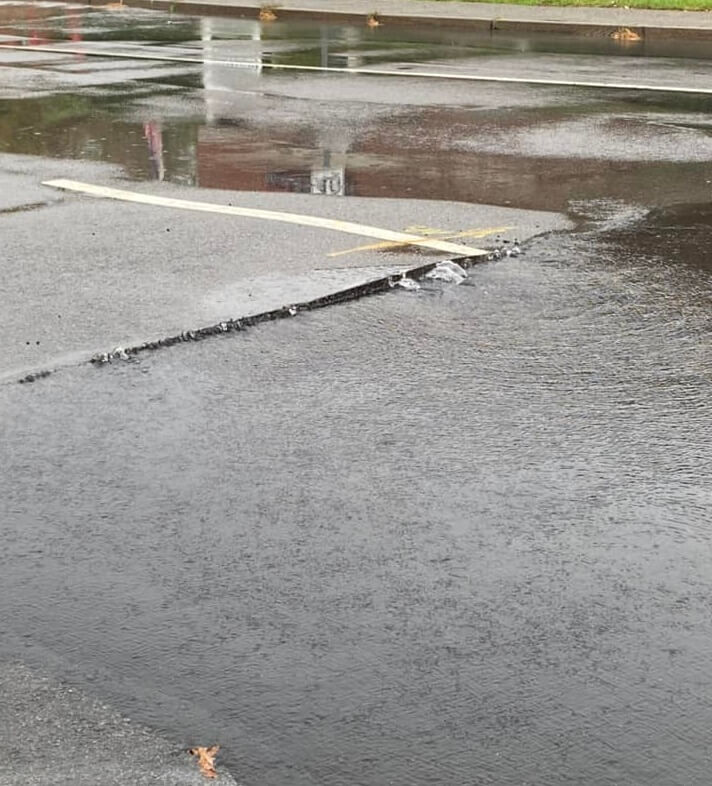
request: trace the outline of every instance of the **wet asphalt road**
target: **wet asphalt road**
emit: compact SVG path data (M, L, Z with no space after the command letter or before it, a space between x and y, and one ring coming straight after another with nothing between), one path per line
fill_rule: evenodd
M460 242L493 244L498 238L528 238L541 232L569 227L572 223L558 214L493 206L419 200L334 199L323 195L251 193L181 187L174 184L131 184L100 165L7 156L4 164L13 171L0 178L10 195L19 184L20 200L2 217L4 253L10 262L1 285L5 306L0 325L5 340L0 349L0 383L12 383L37 371L63 369L120 346L129 347L320 297L442 258L443 252L397 246L373 249L374 239L320 228L210 213L182 211L71 194L39 184L44 178L62 176L92 183L103 183L173 198L345 220L395 230L437 226L446 235L485 228L485 238L462 237Z
M480 783L706 783L710 687L705 666L710 633L709 536L709 271L636 250L636 228L536 243L522 258L480 267L464 285L386 295L225 338L165 351L135 363L77 372L3 390L3 498L13 517L2 558L2 618L27 639L12 655L42 663L42 647L61 659L63 673L111 698L127 713L178 740L219 739L230 770L244 782L265 784ZM696 230L702 248L710 239Z
M459 286L430 282L417 291L402 290L100 368L60 361L60 372L31 385L0 386L0 497L3 501L0 605L3 686L0 784L118 783L193 782L181 749L197 742L221 742L224 766L243 784L707 784L712 690L706 667L710 636L709 439L710 167L709 98L606 91L422 82L400 77L278 75L259 70L259 52L305 61L347 57L470 68L499 56L503 68L570 68L569 52L517 51L516 42L494 54L478 41L368 39L362 31L338 29L314 31L145 15L39 5L29 14L0 4L6 38L83 42L258 53L252 69L225 70L2 51L0 238L4 244L5 334L3 368L61 359L130 325L138 339L247 307L246 284L276 298L314 286L313 271L347 246L312 230L279 231L138 207L60 196L40 185L47 177L71 177L138 190L327 215L405 230L409 224L451 232L494 224L505 214L529 237L522 256L482 264ZM613 76L631 58L642 77L667 71L678 84L705 77L707 61L634 59L630 51L608 66ZM411 260L412 252L373 249L343 264L350 275ZM46 316L58 302L72 311L68 328L51 327ZM71 765L76 750L102 750L106 765L93 772L87 756ZM133 749L148 769L121 769ZM604 65L591 50L579 67ZM43 671L67 681L43 683ZM338 286L343 272L319 284Z

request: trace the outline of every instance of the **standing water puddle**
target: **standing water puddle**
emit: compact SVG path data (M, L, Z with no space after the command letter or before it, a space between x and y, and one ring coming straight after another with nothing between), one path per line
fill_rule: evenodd
M589 199L604 192L620 200L702 201L712 174L709 151L712 99L619 92L458 83L436 79L425 95L417 79L275 72L264 68L265 64L347 67L380 66L403 72L421 63L431 70L521 72L521 58L538 63L543 73L574 52L585 69L604 53L622 74L635 62L653 70L654 77L675 83L674 68L684 68L684 60L655 61L646 55L661 53L642 46L624 47L612 40L494 38L459 32L273 23L244 20L184 17L129 10L114 13L82 6L40 5L0 5L0 35L7 41L47 45L59 44L145 56L149 59L111 58L0 49L0 66L5 63L5 87L0 90L0 152L107 161L120 165L128 177L235 190L300 192L344 196L431 198L563 211L571 199ZM557 129L570 139L569 147L550 149L545 142ZM150 59L156 56L198 58L197 65ZM685 112L686 125L671 126L670 112ZM668 57L696 54L687 49L667 49ZM582 168L597 170L595 178L580 178ZM582 152L580 138L584 126L590 138Z

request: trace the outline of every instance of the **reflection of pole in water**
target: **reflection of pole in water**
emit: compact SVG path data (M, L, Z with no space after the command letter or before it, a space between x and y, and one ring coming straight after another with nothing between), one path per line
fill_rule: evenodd
M50 39L39 26L40 23L39 16L35 7L30 6L27 11L27 18L31 28L28 40L28 45L41 45L50 43ZM35 21L37 26L34 25Z
M165 169L163 159L162 131L160 123L153 121L148 121L143 124L144 137L147 141L149 156L151 161L153 178L163 182L165 175Z
M364 63L364 59L358 51L353 52L351 48L360 46L361 40L361 34L355 27L346 29L344 36L347 46L346 68L360 68Z
M69 39L73 42L81 42L83 38L81 30L81 15L72 9L67 9L65 12L65 16L66 28L69 35Z
M323 68L328 67L329 61L329 35L328 28L323 24L320 28L321 54L321 67Z
M231 110L235 104L235 92L246 92L253 91L257 85L262 69L262 49L261 26L259 22L250 20L234 20L227 31L223 23L209 18L202 18L200 24L203 59L203 79L206 120L210 124ZM216 36L221 33L225 36L228 31L233 38Z

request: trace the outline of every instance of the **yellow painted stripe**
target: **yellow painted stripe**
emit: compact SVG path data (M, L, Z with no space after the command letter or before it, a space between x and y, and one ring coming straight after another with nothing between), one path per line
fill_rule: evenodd
M421 239L426 240L437 232L441 239L445 239L449 240L467 237L485 237L494 233L506 231L512 229L512 227L497 227L484 229L470 230L452 234L448 234L448 230L433 230L431 234ZM356 252L370 250L384 250L397 248L404 245L409 245L403 243L379 242L379 243L363 245L349 249L329 253L327 257L336 257Z
M484 250L467 246L362 224L309 215L232 206L164 197L85 183L63 179L44 181L43 185L93 196L155 206L269 220L336 231L368 237L400 244L424 247L455 256L481 256L489 253Z

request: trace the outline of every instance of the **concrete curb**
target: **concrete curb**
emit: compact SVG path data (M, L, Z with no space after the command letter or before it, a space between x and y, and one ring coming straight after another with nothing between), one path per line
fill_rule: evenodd
M576 20L566 21L545 19L539 20L513 17L489 16L437 16L422 13L402 14L379 13L379 19L384 26L431 26L493 34L522 35L530 34L579 36L589 38L608 38L623 27L637 34L642 42L691 40L696 41L712 41L712 27L638 24L586 22ZM220 0L124 0L124 4L131 7L196 15L207 15L257 19L262 3L225 3ZM283 7L275 3L279 19L355 25L364 25L368 11L338 10L298 7ZM89 5L105 5L105 0L84 0ZM512 11L516 14L516 6L512 6Z

